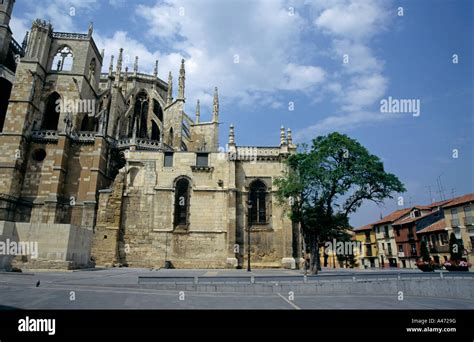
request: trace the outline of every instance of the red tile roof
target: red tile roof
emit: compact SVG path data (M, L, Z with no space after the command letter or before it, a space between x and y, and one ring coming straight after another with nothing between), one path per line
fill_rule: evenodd
M434 212L429 212L421 215L417 217L408 216L403 218L399 219L392 223L392 225L400 225L416 221L423 218L436 212L437 211L432 211Z
M358 231L371 230L373 228L373 224L369 224L361 227L355 228L354 227L354 231Z
M442 231L446 229L447 225L444 218L428 226L417 232L417 234L421 234L439 231Z
M448 199L450 200L445 200L434 202L428 205L428 207L433 208L445 205L446 204L453 200L454 199Z
M474 193L470 193L472 194L468 194L458 197L457 197L451 200L447 204L443 205L443 208L446 208L455 206L460 205L471 202L474 202Z
M397 220L410 212L412 208L404 208L406 209L401 209L393 212L374 223L373 224L373 225L377 225L390 222L393 222Z

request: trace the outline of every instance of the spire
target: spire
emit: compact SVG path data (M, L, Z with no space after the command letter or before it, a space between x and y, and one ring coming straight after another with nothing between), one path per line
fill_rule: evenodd
M158 63L159 63L157 59L155 62L154 75L154 77L157 78L158 76Z
M178 88L178 99L184 100L185 80L185 74L184 59L182 59L179 73Z
M120 82L122 66L123 58L123 48L120 48L117 62L116 71L116 77L115 81L117 86L120 86Z
M124 93L128 92L127 91L128 79L128 66L125 67L124 82Z
M26 53L27 46L28 44L29 32L27 31L23 40L22 44L22 48Z
M280 146L283 145L284 145L288 142L286 142L285 130L284 126L281 126L280 131Z
M113 68L114 56L115 55L111 55L109 69L109 78L112 77Z
M218 122L219 110L219 104L218 93L218 89L216 86L214 91L213 106L213 118L212 122Z
M168 83L167 101L167 104L171 104L171 103L173 100L172 93L173 95L173 88L172 90L173 85L173 81L171 71L169 72Z
M228 144L230 145L234 145L235 143L235 138L234 127L232 123L229 128L229 139Z
M88 33L88 38L91 38L93 33L93 23L92 20L89 24Z
M102 61L104 58L105 53L105 49L102 49L100 54L101 56Z
M292 132L290 128L288 128L287 131L287 142L289 146L292 146L293 145L292 136Z
M137 76L138 70L138 58L139 60L138 56L135 57L134 70L134 75Z
M200 121L200 101L198 98L196 105L196 123L199 123Z

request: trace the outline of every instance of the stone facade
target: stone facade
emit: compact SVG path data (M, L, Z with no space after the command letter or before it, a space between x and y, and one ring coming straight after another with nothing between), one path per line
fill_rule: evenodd
M26 267L57 267L63 260L66 267L105 266L201 268L240 267L246 263L249 227L252 265L256 267L294 267L299 257L299 231L276 204L274 180L285 168L284 160L295 151L290 130L281 129L279 143L272 147L242 147L236 145L234 127L230 127L226 152L219 148L219 96L215 87L211 122L202 122L199 102L196 107L195 120L185 112L185 61L181 62L177 85L177 97L173 97L173 76L169 73L167 83L158 77L158 61L152 75L138 72L138 56L132 71L122 69L123 58L121 49L115 64L112 56L107 73L101 74L104 54L99 52L93 39L93 27L85 34L55 32L50 24L38 20L33 23L25 54L18 65L0 140L3 150L0 156L0 224L27 224L32 232L27 238L40 241L39 261L29 263ZM54 238L56 228L64 232L54 244L45 242ZM80 237L76 243L64 243L72 236ZM23 259L18 257L13 263L20 268Z

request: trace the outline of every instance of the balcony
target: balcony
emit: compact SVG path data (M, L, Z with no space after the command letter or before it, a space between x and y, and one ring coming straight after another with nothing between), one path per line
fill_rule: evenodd
M459 227L460 225L460 220L458 218L454 218L452 219L451 220L451 227Z
M464 217L463 221L465 226L472 225L474 225L474 218L471 216L468 216Z
M430 245L429 249L430 253L449 253L449 246L448 244L444 245L434 244L435 245Z
M34 142L43 143L57 143L58 141L58 131L54 130L40 130L36 131L32 131L31 133L31 137Z

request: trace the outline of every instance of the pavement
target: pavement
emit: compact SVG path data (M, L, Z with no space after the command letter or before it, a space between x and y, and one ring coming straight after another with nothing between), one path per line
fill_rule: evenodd
M120 268L87 270L63 272L50 272L0 273L0 309L286 309L290 310L307 309L474 309L474 298L448 298L413 296L406 296L401 300L396 292L391 295L377 295L369 293L359 294L352 293L340 294L311 294L287 292L279 293L228 293L220 292L210 293L195 291L162 290L140 287L140 279L149 278L165 281L180 278L198 279L199 282L207 282L227 280L233 282L249 278L249 274L246 270L174 270L164 269L158 270ZM423 273L417 270L368 270L324 269L318 276L308 278L309 282L324 280L330 282L337 278L377 279L381 281L395 277L410 278L420 277L425 278L434 278L456 276L447 272ZM303 282L303 272L299 270L255 270L250 274L256 281L267 282L281 281L286 278L290 282ZM457 276L474 279L472 271Z

